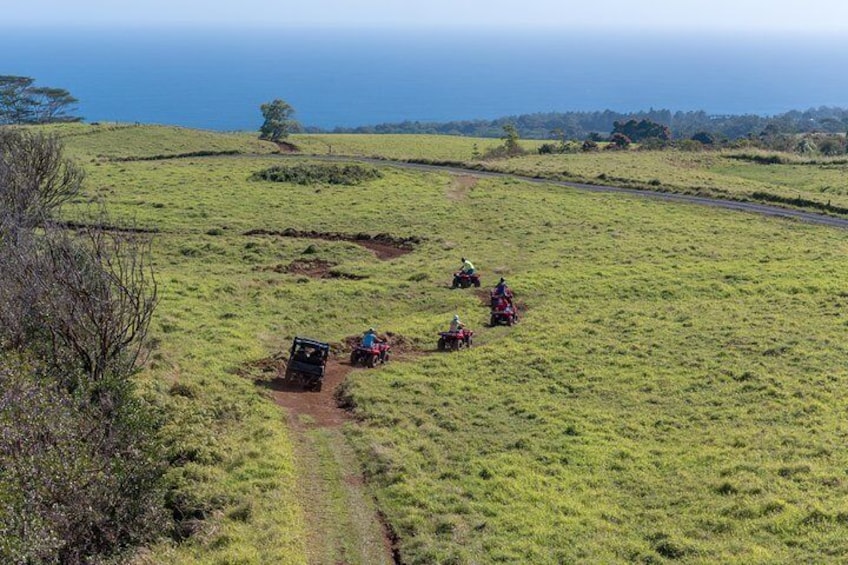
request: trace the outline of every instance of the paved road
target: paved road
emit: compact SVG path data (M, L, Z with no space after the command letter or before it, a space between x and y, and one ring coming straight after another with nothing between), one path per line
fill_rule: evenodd
M367 163L379 166L386 166L431 172L443 172L489 178L510 178L533 183L561 186L593 192L619 193L674 202L702 205L795 220L845 229L848 229L848 219L811 212L790 209L764 204L726 200L688 195L600 185L591 185L579 183L536 178L509 173L492 172L460 167L424 164L361 157L343 156L290 154L283 157L306 157L317 160L336 161L354 161Z

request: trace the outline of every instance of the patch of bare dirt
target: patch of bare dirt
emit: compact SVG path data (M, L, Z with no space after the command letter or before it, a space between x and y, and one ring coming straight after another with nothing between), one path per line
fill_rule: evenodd
M295 153L300 152L300 149L295 145L289 142L281 141L276 142L280 153Z
M446 192L446 196L450 201L458 202L466 199L469 192L475 187L478 182L478 177L467 175L457 175L452 178L451 184Z
M288 228L284 230L273 230L257 229L244 232L246 236L268 235L282 237L309 239L316 239L328 241L348 241L362 246L373 252L379 260L390 260L413 251L414 247L423 241L417 237L399 237L384 233L374 234L363 233L351 234L332 232L305 231Z
M283 380L285 369L285 362L275 377L269 381L263 380L259 383L268 389L277 404L287 409L290 425L297 430L303 425L301 416L307 416L315 426L324 427L339 427L350 418L347 412L338 406L336 398L336 390L342 383L352 368L347 364L335 359L330 359L326 366L322 390L318 392L303 390L300 385Z
M284 273L307 276L314 278L325 279L338 279L361 280L368 277L335 270L336 263L334 263L319 259L298 259L287 265L281 264L268 267L258 267L257 270L270 271L278 273Z

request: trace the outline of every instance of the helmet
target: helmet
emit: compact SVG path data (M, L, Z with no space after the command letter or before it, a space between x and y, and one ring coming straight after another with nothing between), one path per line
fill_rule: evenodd
M461 259L462 262L465 262L466 260L465 256L464 258L463 256Z
M373 327L369 327L369 328L366 333L375 333L375 329Z
M453 318L454 321L459 321L459 315L457 314L455 314Z
M501 283L505 283L505 279L502 277L501 277L499 282Z

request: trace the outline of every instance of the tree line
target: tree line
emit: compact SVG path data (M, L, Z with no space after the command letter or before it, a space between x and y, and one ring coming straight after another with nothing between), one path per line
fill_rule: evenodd
M150 240L141 234L108 230L104 211L95 212L85 226L68 227L57 218L62 205L80 194L84 174L73 162L63 157L58 139L23 129L0 128L0 563L57 563L70 564L100 562L160 534L170 523L163 501L164 457L156 440L159 423L152 408L138 397L132 379L145 346L145 338L157 300L157 285L150 266Z
M503 117L491 120L472 120L441 122L408 121L350 128L334 128L334 133L391 133L438 134L501 138L506 124L513 125L523 139L556 139L561 137L578 140L596 139L608 135L613 131L615 122L627 123L632 120L639 122L645 120L667 127L672 139L688 139L700 132L706 132L715 137L734 140L757 135L769 128L783 134L812 133L844 133L848 127L848 109L824 106L803 111L795 110L774 116L709 114L703 111L673 111L661 109L625 113L608 110L588 112L563 112L537 113ZM323 131L316 128L307 128L306 131Z
M73 116L70 112L74 111L78 100L66 90L61 88L36 86L33 78L11 75L0 75L0 125L17 124L39 124L61 122L73 122L80 121L81 117Z

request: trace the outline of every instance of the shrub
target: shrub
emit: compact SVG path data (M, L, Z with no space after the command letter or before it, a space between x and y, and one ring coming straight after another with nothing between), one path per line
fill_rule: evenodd
M318 163L300 163L295 165L277 166L257 172L251 176L251 180L262 180L276 182L281 182L304 185L324 184L339 185L356 185L360 183L377 179L382 177L382 173L377 168L356 164Z
M716 141L714 136L710 133L705 131L701 131L694 134L690 139L699 142L704 145L713 145Z
M679 150L684 151L695 152L704 150L703 144L696 140L692 139L686 139L678 142L676 145Z
M591 139L587 139L582 145L582 152L588 152L595 151L599 150L599 146L597 142Z
M662 150L669 146L667 142L658 138L647 138L642 141L639 145L639 150L650 151Z
M836 137L829 137L821 141L818 148L822 155L827 156L836 156L845 153L845 147L842 138Z
M0 217L0 358L0 563L76 563L99 562L147 540L169 524L163 518L162 476L164 459L155 440L158 426L151 410L136 397L131 378L144 343L157 296L155 281L149 268L149 240L133 232L108 233L97 225L109 225L101 216L95 227L82 226L74 233L57 227L52 218L54 211L77 192L82 175L62 158L57 140L10 130L0 136Z
M613 149L611 150L620 149L625 149L629 147L632 141L626 135L619 133L614 133L610 138L610 142L606 149Z

